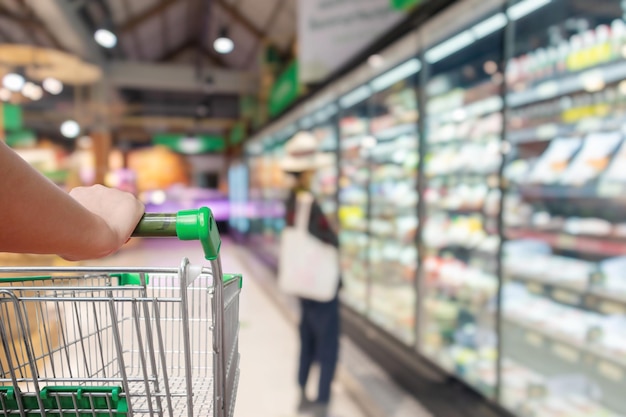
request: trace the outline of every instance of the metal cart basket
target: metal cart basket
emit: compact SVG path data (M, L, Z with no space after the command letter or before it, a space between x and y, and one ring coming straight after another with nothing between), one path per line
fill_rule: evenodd
M185 258L177 268L0 268L0 408L2 415L26 417L45 416L51 417L194 416L233 417L239 372L238 334L239 298L242 276L222 274L219 253L221 242L213 216L208 208L170 214L146 214L133 235L147 237L176 236L183 240L199 239L211 268L193 265Z

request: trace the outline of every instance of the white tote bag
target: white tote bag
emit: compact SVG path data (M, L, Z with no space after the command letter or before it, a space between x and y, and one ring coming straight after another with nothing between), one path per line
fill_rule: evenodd
M308 226L313 199L312 194L301 192L297 194L296 203L294 225L286 227L282 232L279 268L279 286L285 293L307 299L323 302L333 300L339 284L339 276L338 253L336 248L321 241L309 233Z

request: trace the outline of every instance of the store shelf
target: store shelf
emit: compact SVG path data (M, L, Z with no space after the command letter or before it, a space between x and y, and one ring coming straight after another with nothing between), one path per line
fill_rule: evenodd
M546 279L539 277L529 276L512 273L505 273L505 279L524 283L529 291L536 295L541 295L563 304L588 310L597 312L601 314L626 314L626 294L617 293L586 283L574 283L562 282Z
M544 242L556 249L574 251L590 254L608 257L613 256L623 256L626 252L626 240L615 240L602 237L578 236L564 233L548 232L517 228L511 228L504 231L508 239L536 239Z
M507 132L507 139L511 144L516 145L533 144L533 143L549 141L557 137L565 137L575 135L583 135L588 133L599 132L614 131L620 129L624 122L624 118L617 118L611 119L596 117L586 118L580 122L574 124L558 123L547 123L536 127L524 129L514 130Z
M429 115L429 119L431 123L439 123L441 124L455 122L462 122L470 119L475 119L494 113L501 111L503 108L503 99L499 96L491 96L489 97L453 108L445 112L438 113L435 115Z
M480 180L484 182L486 178L491 177L497 176L497 172L482 173L478 172L458 171L460 172L455 172L436 174L425 174L429 181L440 179L449 180L456 180L462 183L466 183L470 181L467 180Z
M526 342L534 347L541 346L550 350L559 356L564 360L571 363L576 363L586 358L588 362L591 356L596 361L604 361L619 367L626 377L626 358L622 358L614 353L593 344L579 341L542 329L536 324L524 321L506 314L503 314L503 320L507 326L514 326L523 329L528 332Z
M482 215L486 217L496 217L496 215L491 215L485 212L485 207L463 208L449 208L441 205L433 204L428 204L426 209L430 212L445 212L451 215L468 215L477 214Z
M417 128L418 130L417 122L405 123L390 127L374 133L374 137L382 142L395 139L401 136L408 135L417 135Z
M507 94L507 104L511 107L515 108L541 101L559 97L568 94L584 91L594 92L598 90L597 86L602 86L620 81L626 78L626 61L619 61L600 67L574 74L561 76L561 77L541 82L536 82L534 86L525 91L515 92Z

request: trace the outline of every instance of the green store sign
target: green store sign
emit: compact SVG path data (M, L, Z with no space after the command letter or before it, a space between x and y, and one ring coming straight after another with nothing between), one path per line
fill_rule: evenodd
M6 103L2 104L0 102L0 106L2 109L2 116L4 129L8 131L12 131L21 129L23 125L23 114L21 106Z
M391 0L391 5L392 9L399 10L403 10L407 11L425 2L427 0Z
M153 136L153 144L167 147L177 152L184 154L191 154L214 153L225 151L226 143L224 137L217 135L195 135L191 136L187 135L166 133Z
M270 116L276 116L286 109L287 107L297 99L301 92L301 87L298 80L298 65L297 61L293 61L277 79L270 92L268 103L268 108Z
M37 138L35 132L31 130L10 130L6 133L5 137L7 145L11 147L28 147L36 145Z
M246 124L242 121L240 121L235 124L231 130L229 139L229 143L231 146L236 145L244 141L246 134Z

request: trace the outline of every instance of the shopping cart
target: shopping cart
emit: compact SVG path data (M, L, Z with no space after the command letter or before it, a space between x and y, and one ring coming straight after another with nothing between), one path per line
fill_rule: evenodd
M211 268L193 265L185 258L178 268L20 268L0 268L0 393L0 408L5 416L33 417L38 416L58 417L191 416L233 417L239 373L238 333L239 297L242 281L241 275L223 275L219 255L220 237L210 209L204 208L172 214L146 214L133 235L148 237L175 236L183 240L199 239Z

